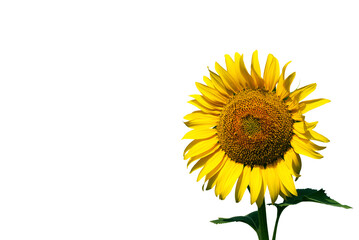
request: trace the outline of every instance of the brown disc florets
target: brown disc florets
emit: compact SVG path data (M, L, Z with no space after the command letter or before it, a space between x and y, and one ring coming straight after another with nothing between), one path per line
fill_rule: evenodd
M274 163L279 159L283 157L284 153L291 147L290 142L293 135L293 119L284 102L277 97L275 93L257 89L257 90L248 89L239 92L230 99L221 112L220 119L217 127L219 142L222 148L231 159L237 162L252 166L264 166Z

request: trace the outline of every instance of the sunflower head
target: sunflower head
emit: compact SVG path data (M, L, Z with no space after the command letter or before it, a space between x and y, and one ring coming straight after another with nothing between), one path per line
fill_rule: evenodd
M271 55L268 56L263 75L261 73L256 50L253 54L250 74L243 63L243 55L235 54L234 60L229 56L225 55L227 69L222 68L218 63L214 64L217 73L210 71L210 78L204 77L205 84L195 83L201 94L191 95L194 99L189 102L200 109L185 116L187 127L194 129L185 135L183 139L194 139L184 150L184 157L188 161L188 165L197 160L191 171L202 168L198 176L198 181L204 177L207 184L206 190L215 187L215 193L221 200L225 198L236 184L235 194L236 202L240 201L246 189L250 186L251 203L257 202L258 206L262 204L267 187L274 204L279 194L284 198L297 194L293 179L300 177L301 163L300 154L315 158L323 158L317 151L325 148L314 144L312 140L324 142L330 142L327 138L313 130L317 123L310 123L306 122L303 114L312 109L330 101L326 99L318 99L306 101L301 101L315 89L317 84L311 84L290 92L290 86L295 76L295 72L285 77L286 64L280 73L278 60Z

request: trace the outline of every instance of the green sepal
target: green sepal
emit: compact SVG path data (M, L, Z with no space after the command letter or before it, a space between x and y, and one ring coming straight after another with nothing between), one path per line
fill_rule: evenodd
M221 224L233 222L242 222L247 224L250 226L257 232L259 227L258 211L255 211L245 216L239 216L228 218L220 218L217 220L213 220L210 222L217 224Z
M297 194L299 195L288 198L281 203L279 204L273 204L278 208L284 208L288 206L297 204L303 202L314 202L328 205L332 206L341 207L346 209L350 209L352 207L345 205L343 205L334 200L327 196L324 190L323 189L317 190L308 188L306 189L297 189Z

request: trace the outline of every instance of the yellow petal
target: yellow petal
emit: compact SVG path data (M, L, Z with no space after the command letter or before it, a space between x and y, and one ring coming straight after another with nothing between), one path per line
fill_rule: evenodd
M218 120L199 119L198 119L194 119L196 120L193 120L185 122L184 123L187 127L195 129L198 128L211 128L217 125L218 121Z
M291 74L285 79L284 83L284 87L287 91L289 93L285 95L285 97L289 96L290 92L290 87L296 75L296 73L294 72Z
M293 128L302 133L305 133L307 131L306 124L305 126L304 122L296 122L294 123L293 124Z
M299 103L299 106L302 113L303 114L313 109L330 102L330 100L321 98L322 99L317 99L305 101Z
M266 173L266 169L265 169L261 167L260 170L262 178L262 184L260 192L257 199L256 203L258 207L262 207L261 206L263 203L264 198L267 186L266 177L267 179Z
M266 67L265 66L264 78L263 76L265 86L268 91L272 91L277 83L278 81L280 69L279 68L279 63L277 59L273 56L270 54L267 59ZM267 67L268 63L269 65L269 67Z
M222 80L220 76L208 69L209 70L211 79L215 89L216 89L224 96L228 98L233 94L227 89Z
M292 119L298 121L304 121L304 117L300 111L295 111L297 112L293 112L292 115Z
M297 131L296 129L293 129L293 133L299 137L301 138L310 140L311 138L311 136L309 132L302 133Z
M212 114L204 113L205 112L198 110L200 111L195 111L191 113L186 115L184 118L184 119L188 120L192 121L190 120L201 119L208 119L210 121L214 120L218 120L220 118L217 116Z
M216 186L216 190L219 194L219 196L221 200L225 199L227 195L232 191L233 186L238 179L243 169L243 164L235 162L236 161L231 160L227 161L227 162L222 169L220 174L218 178L218 181Z
M204 112L210 114L216 115L220 115L221 111L222 110L218 107L213 107L207 103L203 100L204 99L199 100L203 102L199 102L196 98L195 100L191 100L187 102L195 106ZM199 97L198 99L200 99Z
M314 121L316 122L307 123L309 122L304 122L305 126L306 124L306 129L309 130L313 129L314 128L315 128L318 123L318 121Z
M288 110L290 110L292 112L299 111L300 113L299 106L299 99L300 95L297 95L292 98L288 97L285 101L286 105L288 106Z
M216 62L215 64L215 68L217 72L221 78L226 88L227 89L231 91L232 93L236 93L238 90L235 85L234 82L235 81L231 75Z
M268 75L269 73L270 66L272 62L273 58L273 55L271 54L269 54L267 58L267 59L264 71L264 75ZM264 76L262 77L265 79L269 78L268 77L264 78ZM265 83L266 84L269 82Z
M253 54L252 58L251 69L251 75L258 88L263 88L264 86L264 81L261 76L260 68L258 58L258 53L256 50Z
M217 181L218 176L220 172L217 172L214 176L209 179L207 185L206 190L208 190L212 189L215 185Z
M242 198L245 191L246 190L249 183L249 179L251 171L251 170L250 166L245 166L243 169L242 173L238 179L236 186L236 189L235 194L236 202L239 202Z
M279 193L280 196L285 200L287 200L287 196L283 194L282 190L281 192L283 186L284 189L283 183L282 185L280 182L280 189L281 189ZM288 194L290 194L289 191L288 192L287 190Z
M280 161L277 165L277 170L280 180L287 190L293 195L297 196L297 192L295 187L294 182L288 169L284 162L285 161Z
M241 72L240 67L240 62L242 57L243 56L236 52L235 55L235 60L236 72L237 76L236 81L238 83L239 87L239 89L243 89L249 87L250 87L250 83L245 79Z
M296 73L294 72L288 76L284 81L282 90L283 90L280 95L276 94L281 97L279 98L282 99L283 99L289 96L290 92L290 87L296 75Z
M284 99L285 97L289 95L289 88L287 88L287 85L289 84L285 84L285 72L287 67L290 62L286 63L288 64L285 64L282 70L282 72L279 78L279 80L277 86L276 93L279 98L280 96L280 99ZM290 83L289 86L290 88Z
M224 165L229 159L227 155L225 155L221 162L207 174L206 173L205 181L207 181L211 178L219 171L223 168Z
M182 139L202 139L211 137L217 134L217 130L215 129L194 129L196 130L192 130L186 133Z
M225 56L225 60L227 68L227 72L235 79L236 73L236 69L235 64L232 58L227 54Z
M315 131L311 129L310 128L309 132L311 135L313 140L319 141L327 143L328 142L330 142L330 140L324 136Z
M291 147L291 149L287 151L284 155L284 161L288 168L291 174L296 177L300 177L301 163L301 162L300 158L298 154L294 152L294 151Z
M278 196L280 191L280 182L279 177L277 173L276 168L275 166L267 166L266 172L267 174L267 180L268 188L270 195L272 203L273 205L277 199Z
M262 177L260 173L260 168L258 167L253 167L252 171L251 171L249 184L250 186L251 200L251 204L253 204L257 199L261 189L262 183Z
M196 85L199 91L205 96L211 100L217 102L221 102L219 103L225 104L226 103L228 99L221 95L217 90L204 85L200 83L196 82Z
M261 73L260 66L258 58L258 52L257 50L253 52L251 66L251 71L252 71L251 73L255 72L257 76L261 78Z
M303 155L317 159L319 159L323 157L322 155L315 151L314 150L312 145L310 141L308 140L302 139L294 135L291 141L291 144L295 152L296 152Z
M250 87L251 85L251 88L257 88L257 84L256 83L248 72L245 66L243 58L243 55L241 55L240 60L240 66L239 64L240 68L240 72L243 77L249 84Z
M207 156L215 152L219 149L220 145L218 144L215 145L210 149L206 151L204 151L194 156L193 156L188 160L187 167L193 162L199 159Z
M187 159L191 157L195 156L199 154L207 151L213 148L218 142L218 138L217 137L213 137L206 140L195 143L188 151L185 155L184 158ZM194 141L196 141L195 139Z
M186 152L190 150L192 147L201 142L204 142L208 139L196 139L192 141L188 144L183 153L183 156L185 156Z
M183 154L184 157L186 153L189 149L190 149L196 144L200 142L205 141L204 139L197 139L192 141L187 145L187 146L184 151Z
M204 166L207 160L207 158L201 158L200 160L196 162L196 163L192 168L190 171L190 173L191 173L200 168Z
M207 159L205 164L203 168L199 174L197 180L198 181L204 177L207 174L215 168L223 159L225 155L224 151L220 150L219 151L215 153L212 155L206 157Z
M306 124L305 126L304 122L296 122L294 123L293 124L293 132L298 136L305 139L311 139L311 135L310 134L308 130L307 132Z
M321 146L317 145L311 141L308 142L308 144L313 148L311 149L318 150L322 150L326 148L325 146Z
M206 84L208 87L214 88L214 84L212 82L208 77L204 76L203 75L203 80Z
M210 99L204 96L197 94L191 94L193 95L188 95L193 98L205 107L209 109L212 109L217 111L221 111L222 107L223 109L224 104L220 102L213 100Z
M284 199L286 199L288 197L292 197L292 195L286 188L282 182L280 182L280 196Z
M290 92L289 98L293 98L298 97L298 101L300 101L302 100L312 92L316 89L317 84L315 83L308 85L298 89L291 93Z

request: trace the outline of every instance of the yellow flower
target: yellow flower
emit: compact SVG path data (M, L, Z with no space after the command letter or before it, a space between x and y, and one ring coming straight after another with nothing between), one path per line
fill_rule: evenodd
M300 177L301 163L300 154L318 159L323 157L317 151L326 148L315 144L311 140L330 142L327 138L313 130L318 122L306 122L303 114L330 101L326 99L320 99L301 101L316 89L316 84L311 84L290 92L290 86L295 76L295 72L285 78L285 71L289 62L284 66L280 74L279 62L272 54L268 56L262 77L258 59L258 54L256 50L252 55L251 70L249 74L244 64L243 55L236 53L234 61L229 55L225 55L227 71L216 62L215 67L216 73L210 71L210 78L206 77L202 80L207 84L195 83L201 94L191 95L194 99L188 102L200 109L185 116L187 126L192 129L182 139L194 139L186 148L184 152L184 159L188 160L188 165L197 160L190 172L201 168L197 181L205 177L206 189L211 189L215 186L215 195L224 200L236 183L235 194L236 202L240 201L245 191L249 186L252 205L255 201L259 207L262 204L267 187L273 204L279 195L285 198L297 194L293 179Z

